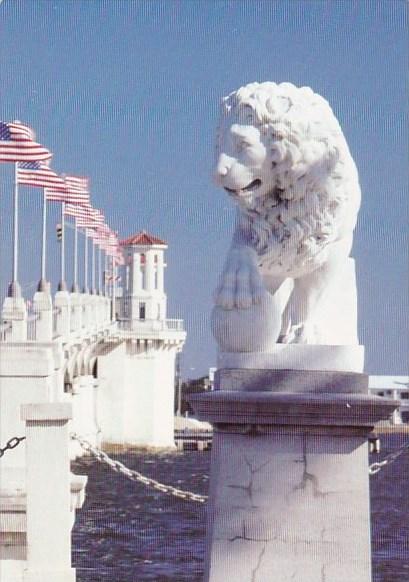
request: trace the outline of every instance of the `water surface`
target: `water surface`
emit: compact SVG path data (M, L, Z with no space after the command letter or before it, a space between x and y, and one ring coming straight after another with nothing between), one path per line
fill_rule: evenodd
M89 458L84 458L74 463L74 472L89 475L85 505L78 513L73 532L73 564L77 571L77 582L202 582L205 528L205 505L178 500L131 481ZM371 478L371 499L373 554L373 582L409 582L409 452L401 456L399 460ZM124 454L115 457L128 466L162 482L203 494L208 492L210 453L186 452L166 455L138 454ZM382 439L382 455L371 455L370 461L379 460L407 440L408 435L394 435Z

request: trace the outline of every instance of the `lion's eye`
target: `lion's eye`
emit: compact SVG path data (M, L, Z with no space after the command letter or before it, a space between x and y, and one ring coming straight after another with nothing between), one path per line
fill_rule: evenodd
M251 145L248 141L244 140L242 140L237 144L237 148L239 152L241 152L250 147Z

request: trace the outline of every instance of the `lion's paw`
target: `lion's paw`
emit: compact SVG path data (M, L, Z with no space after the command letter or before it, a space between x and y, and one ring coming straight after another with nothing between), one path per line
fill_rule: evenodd
M305 323L301 323L303 324L292 325L287 333L279 338L279 343L292 344L313 344L317 342L317 336L314 324Z
M264 286L256 264L252 260L248 260L248 255L244 253L233 253L228 262L222 275L221 283L214 296L215 304L225 309L248 309L254 304L259 304L265 292Z

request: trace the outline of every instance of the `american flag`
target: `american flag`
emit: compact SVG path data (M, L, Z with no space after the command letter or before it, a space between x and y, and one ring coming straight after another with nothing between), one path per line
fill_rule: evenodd
M70 216L76 218L76 223L79 228L90 229L96 229L97 227L94 216L95 216L95 209L89 204L74 204L68 203L65 207L65 215Z
M93 211L94 215L94 219L95 223L98 228L98 229L102 228L105 222L105 218L103 213L98 209L94 209Z
M89 204L90 199L89 186L89 180L87 177L71 176L66 175L62 178L64 179L65 187L64 191L56 190L53 188L46 191L47 200L64 202L74 204L84 205Z
M93 219L93 213L94 209L89 203L83 204L79 204L67 203L65 207L65 214L77 218L86 218Z
M109 273L105 273L105 280L106 282L110 282L114 280L116 281L120 281L121 280L121 276L119 275L115 276L115 279L113 275Z
M52 156L51 152L46 148L35 141L35 135L32 129L18 122L4 122L0 121L0 162L32 161L49 160Z
M119 246L119 242L117 234L115 232L111 231L108 236L108 239L105 244L105 250L107 254L113 258L116 263L121 265L125 264L123 253L121 247Z
M97 231L91 228L85 228L85 233L88 238L96 239L97 235Z
M63 179L50 168L46 162L38 161L33 161L31 162L18 162L17 167L17 182L20 184L39 187L47 188L51 187L59 191L65 191L65 184Z

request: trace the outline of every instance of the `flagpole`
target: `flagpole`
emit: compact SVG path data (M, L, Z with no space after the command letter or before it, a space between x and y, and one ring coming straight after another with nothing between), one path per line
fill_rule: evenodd
M84 261L84 293L88 293L89 292L88 285L88 238L87 231L85 228L85 240Z
M61 206L61 279L58 288L59 291L66 291L67 289L65 278L65 203L66 202L62 201Z
M98 277L97 282L98 280L98 285L97 290L98 294L102 294L101 274L102 266L102 251L101 247L98 247Z
M115 261L113 255L112 258L112 278L113 276L112 283L112 321L116 321L116 266Z
M104 261L104 278L103 282L104 286L104 296L107 296L107 288L108 284L107 279L108 261L108 256L105 250Z
M74 278L72 290L73 293L77 293L79 292L78 285L78 236L77 219L78 218L74 217Z
M91 290L92 294L95 294L96 289L95 288L95 248L94 239L92 239L92 260L91 267L92 271L91 275L92 279L91 284Z
M14 185L13 208L13 244L12 265L13 263L12 272L12 279L8 291L8 296L10 297L17 298L21 296L21 290L17 279L18 275L18 222L19 218L18 211L18 205L19 191L18 189L17 162L14 163Z
M46 239L47 217L47 204L46 191L43 187L43 197L42 220L42 239L41 262L41 276L40 281L38 287L38 291L43 292L47 292L46 269Z

